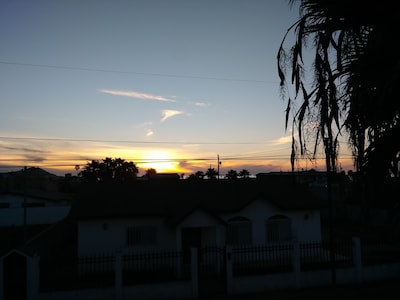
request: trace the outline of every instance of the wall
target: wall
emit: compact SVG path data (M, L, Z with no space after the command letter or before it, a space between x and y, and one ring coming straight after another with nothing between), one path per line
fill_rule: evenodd
M126 228L129 226L147 226L145 225L157 226L157 240L158 244L154 246L164 249L180 249L181 243L180 232L182 228L195 227L199 227L204 228L204 235L206 239L203 244L213 244L222 245L225 240L225 232L223 227L217 218L200 209L198 209L184 219L176 229L167 227L164 222L163 218L144 218L109 220L80 221L78 231L78 255L91 255L99 253L99 249L104 253L114 253L121 250L133 250L133 248L128 248L125 243L126 237ZM295 211L282 210L261 199L251 203L241 211L236 213L222 215L221 218L226 221L235 216L242 216L252 220L252 239L254 244L266 244L266 222L269 217L278 214L287 215L292 221L292 231L297 240L316 241L321 240L320 213L314 210L310 211L305 210ZM135 247L134 250L151 250L147 247Z
M223 215L223 219L226 221L235 216L242 216L247 218L252 221L253 243L256 244L266 244L266 222L269 217L276 215L284 215L288 217L292 220L292 232L295 238L300 241L302 240L307 241L321 241L320 214L318 210L283 210L278 208L262 199L254 201L240 211L232 214L227 214ZM305 218L306 214L308 218Z
M88 255L92 255L104 253L108 253L113 254L118 251L128 251L132 250L139 251L148 251L155 248L168 249L176 249L175 231L167 228L161 218L149 218L137 219L128 219L107 219L100 221L80 221L78 228L78 256ZM151 246L135 247L126 245L126 228L132 226L148 226L146 225L157 226L157 245Z
M4 195L0 195L0 204L7 204L9 207L0 208L0 226L23 226L25 221L23 217L26 212L26 225L51 224L58 222L68 216L70 209L70 205L66 202L57 202L47 201L39 198L12 194L6 194ZM33 207L27 207L24 211L23 204L24 202L28 203L39 203L43 206Z

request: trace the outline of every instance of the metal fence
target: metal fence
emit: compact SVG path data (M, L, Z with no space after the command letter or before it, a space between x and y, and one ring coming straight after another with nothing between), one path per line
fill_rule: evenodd
M301 261L301 270L318 269L322 269L329 268L332 264L343 267L353 265L353 246L351 241L345 241L337 242L331 245L330 243L317 241L319 242L303 242L299 244L300 249Z
M47 262L40 267L44 279L42 285L53 288L58 285L80 287L113 286L115 277L116 259L120 259L124 285L132 285L144 282L152 282L186 280L190 279L190 261L184 259L183 251L169 250L138 253L131 252L80 257L70 261L49 262L44 259L40 261ZM301 270L322 269L329 268L333 263L338 267L353 266L353 246L352 241L336 242L332 245L328 243L318 241L316 242L282 243L273 245L247 245L230 247L233 276L289 272L293 272L293 252L296 248L299 252ZM362 264L365 265L400 262L400 244L377 243L366 242L361 244L361 256ZM199 249L197 257L199 272L207 273L224 274L226 263L226 247L207 246Z
M132 284L151 281L153 282L177 280L184 280L189 278L189 265L184 263L182 251L170 250L166 250L164 251L160 251L144 253L124 253L122 256L122 265L124 284Z
M251 245L235 246L232 250L233 274L235 276L239 276L249 274L254 274L270 272L285 272L291 270L292 260L293 244L289 243L281 243L274 245Z
M364 241L361 246L361 251L362 261L363 265L379 264L386 263L400 262L400 242L384 242L368 241Z

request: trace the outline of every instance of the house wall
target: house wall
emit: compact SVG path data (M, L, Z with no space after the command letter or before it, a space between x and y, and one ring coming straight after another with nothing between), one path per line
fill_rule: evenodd
M118 251L149 251L160 248L165 249L176 249L176 239L175 230L172 230L165 226L162 219L158 218L144 218L142 219L119 219L115 220L111 219L87 221L80 221L78 228L78 255L92 255L100 253L108 253L112 254ZM155 245L147 246L130 246L126 245L126 231L128 227L139 226L150 226L148 225L156 227L157 234L156 243Z
M25 224L29 225L46 224L52 224L62 220L68 216L70 209L70 205L66 202L58 202L56 203L38 198L27 196L25 197L21 195L6 194L4 195L0 195L0 226L21 226ZM35 207L23 207L24 201L28 204L33 203L40 203L41 206Z
M176 229L171 228L166 226L162 218L116 219L85 221L80 221L78 228L78 251L79 255L92 255L98 253L114 253L117 251L146 251L158 249L181 249L182 245L181 234L182 228L189 228L193 227L202 228L202 245L217 245L221 246L225 244L226 236L224 223L205 211L199 209L187 216L179 225ZM236 213L225 214L221 216L222 220L227 221L231 218L237 216L242 216L248 218L252 223L252 240L254 244L266 244L266 221L271 217L278 214L288 216L291 220L293 237L300 241L320 241L321 237L320 219L320 215L319 211L313 210L302 210L294 211L282 210L264 200L260 199L251 203L240 211ZM142 246L128 247L126 244L126 228L132 226L149 226L147 225L156 226L157 234L157 244L150 246Z
M177 228L177 244L176 242L177 249L182 249L181 230L184 228L202 228L202 236L201 245L218 245L220 246L225 244L225 229L223 225L220 221L206 212L200 209L195 211L184 219Z
M319 211L315 210L310 211L308 210L303 210L289 211L280 209L262 199L254 201L237 213L226 214L222 216L225 221L227 221L231 218L237 216L242 216L252 221L252 240L254 244L266 244L266 221L271 217L275 215L284 215L291 219L292 223L292 236L298 240L311 241L318 241L321 239L320 216Z
M315 210L311 211L305 210L297 211L292 216L292 229L293 235L297 240L302 241L321 241L321 231L320 216L320 212Z
M23 226L25 222L24 214L26 213L26 224L29 225L52 224L56 223L62 220L68 216L70 210L70 206L66 205L61 206L39 207L27 207L25 213L23 208L0 208L0 226L4 227L13 226Z

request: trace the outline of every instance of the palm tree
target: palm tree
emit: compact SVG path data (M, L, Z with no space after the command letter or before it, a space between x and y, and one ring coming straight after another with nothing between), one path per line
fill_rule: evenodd
M114 159L110 158L105 158L102 162L95 160L88 162L83 170L79 174L82 178L92 180L122 180L135 179L139 171L135 164L132 162L128 162L122 159L118 158Z
M205 174L206 175L208 179L212 180L217 178L218 173L215 169L210 167L211 168L208 168Z
M400 80L400 58L395 50L397 46L393 37L399 33L398 11L393 1L385 0L361 6L359 1L351 0L288 0L290 5L300 1L300 19L287 30L277 54L279 76L281 80L282 95L287 101L285 128L289 128L291 119L292 139L292 150L291 159L293 171L295 159L299 156L309 156L314 159L318 149L323 149L325 153L327 172L336 171L339 148L339 138L343 133L348 133L348 144L352 147L358 193L367 222L371 201L380 201L382 192L391 188L391 178L396 177L398 187L400 152L400 102L397 95L397 84ZM304 54L310 40L314 53L312 59L312 78L307 78L307 61ZM285 44L288 34L293 31L296 37L293 46L286 50ZM286 71L289 67L292 71L287 78ZM300 105L296 108L296 101L301 100ZM399 205L397 197L392 203ZM294 91L292 96L290 87Z
M399 176L397 165L400 158L400 106L396 96L396 85L399 81L400 59L393 49L397 49L392 38L393 34L398 32L399 26L396 10L392 1L385 0L366 6L360 6L357 0L300 0L300 19L289 28L278 51L278 71L281 81L282 92L288 102L286 112L286 130L290 117L292 121L292 166L298 155L315 157L317 150L321 144L325 152L327 167L336 172L339 147L339 137L345 129L349 135L349 143L352 147L355 166L358 171L370 176L386 177L391 170L393 176ZM310 38L314 49L312 82L306 76L304 54ZM284 46L288 33L293 31L296 36L295 44L287 51ZM291 67L290 81L294 89L294 95L289 95L289 88L285 70ZM299 97L303 100L297 110L295 102ZM309 151L307 145L311 142L313 151ZM297 0L288 0L292 6ZM314 139L306 140L310 135Z

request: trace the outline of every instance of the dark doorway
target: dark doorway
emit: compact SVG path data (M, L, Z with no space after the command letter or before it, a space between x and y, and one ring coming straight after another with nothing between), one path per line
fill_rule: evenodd
M208 246L202 245L202 227L197 227L193 228L182 228L182 245L184 264L190 264L190 248L197 248L198 259L199 293L201 297L222 296L226 295L226 288L224 266L225 266L224 259L225 249L214 246Z
M200 247L201 249L201 228L197 227L193 227L195 228L183 228L182 231L182 247L184 263L190 263L190 254L191 256L190 249L193 248L197 248L198 250L198 257L200 257L199 252Z
M4 258L3 264L4 276L4 294L5 300L25 300L27 291L27 279L26 281L27 272L26 268L27 266L26 257L16 252L11 253L11 254Z

